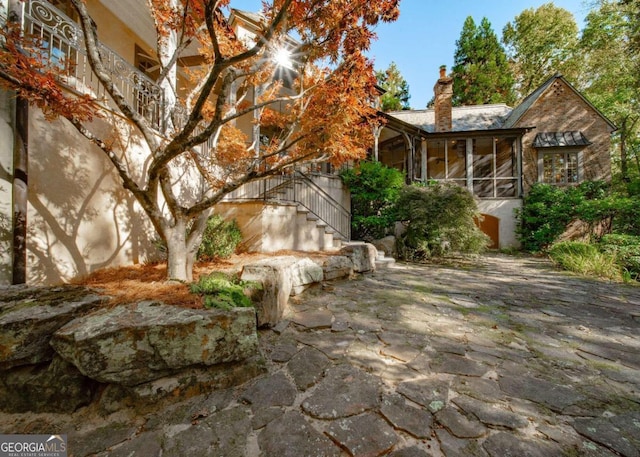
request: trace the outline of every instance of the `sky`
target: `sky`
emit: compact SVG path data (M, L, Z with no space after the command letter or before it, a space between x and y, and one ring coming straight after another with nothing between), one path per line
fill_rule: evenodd
M433 95L433 87L438 77L440 65L447 65L448 72L452 67L456 41L459 37L466 17L471 16L478 25L484 16L489 20L497 36L501 39L503 27L524 10L530 8L537 8L550 0L400 0L400 17L396 22L378 25L375 31L378 36L367 55L374 60L376 70L384 70L394 61L409 87L410 104L413 109L424 109ZM569 11L573 14L580 29L584 27L584 19L589 10L584 0L553 0L554 4ZM261 0L230 0L231 7L249 11L260 11Z

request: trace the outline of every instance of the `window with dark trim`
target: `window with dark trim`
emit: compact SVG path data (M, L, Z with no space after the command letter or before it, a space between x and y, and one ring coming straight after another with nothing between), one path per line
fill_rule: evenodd
M542 182L549 184L560 185L567 185L576 184L580 182L579 171L579 156L577 151L564 151L560 152L542 152Z

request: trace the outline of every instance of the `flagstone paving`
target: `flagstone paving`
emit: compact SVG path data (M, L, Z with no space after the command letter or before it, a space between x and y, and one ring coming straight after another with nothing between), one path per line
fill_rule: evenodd
M640 287L579 278L557 270L545 259L494 254L450 266L401 264L348 282L333 282L294 297L285 322L260 334L261 348L270 365L268 374L243 386L202 396L143 415L125 411L83 422L71 415L57 418L69 427L69 443L76 456L94 452L99 456L260 456L273 457L374 456L385 455L399 457L536 456L640 456ZM22 429L39 430L50 418L20 416Z

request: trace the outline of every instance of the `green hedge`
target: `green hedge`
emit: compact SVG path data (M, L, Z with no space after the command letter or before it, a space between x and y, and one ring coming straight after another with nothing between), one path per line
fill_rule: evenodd
M606 184L599 181L582 183L581 186L564 188L545 184L534 184L523 202L523 206L517 213L519 223L517 234L524 249L533 252L543 251L551 246L566 229L569 223L575 220L581 220L593 226L600 225L606 228L606 232L640 236L640 199L609 192Z

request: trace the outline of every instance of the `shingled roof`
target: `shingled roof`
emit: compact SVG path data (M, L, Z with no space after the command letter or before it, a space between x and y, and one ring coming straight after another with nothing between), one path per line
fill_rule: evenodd
M452 131L492 130L502 128L505 119L513 109L505 104L495 104L493 105L480 105L457 107L453 107L452 112ZM425 110L411 110L390 112L389 115L408 123L417 126L430 133L435 133L435 113L433 109Z
M557 79L561 79L589 106L607 122L614 131L618 128L559 73L558 73L548 79L514 108L503 104L462 106L452 108L452 131L483 131L497 129L509 129L516 128L518 122L540 97ZM435 133L435 112L432 108L424 110L416 110L396 111L387 113L391 116L418 127L430 133ZM574 132L549 132L554 134L559 133L563 135L568 135L567 138L555 138L545 137L549 141L556 141L560 144L569 141L584 141L571 136Z

